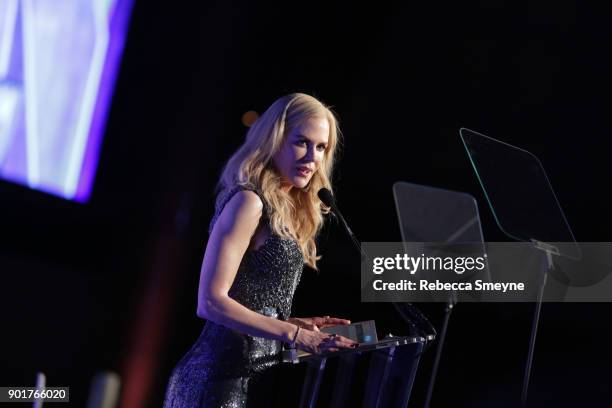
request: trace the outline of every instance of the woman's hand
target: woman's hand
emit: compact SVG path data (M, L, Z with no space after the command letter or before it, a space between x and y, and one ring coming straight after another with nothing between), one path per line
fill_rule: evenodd
M300 349L315 354L320 354L326 352L330 352L337 351L341 348L354 348L358 346L358 343L348 338L335 334L329 334L318 331L311 330L303 328L299 328L295 340L295 346Z
M350 324L350 320L338 318L327 316L321 317L295 318L289 318L287 321L294 324L303 329L314 331L319 331L321 328L337 326L338 325L346 325Z

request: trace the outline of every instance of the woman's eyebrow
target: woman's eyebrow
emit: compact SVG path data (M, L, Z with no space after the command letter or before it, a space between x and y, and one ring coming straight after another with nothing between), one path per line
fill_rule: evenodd
M306 135L300 134L299 133L295 135L295 139L298 140L303 140L314 143L314 142L305 136ZM322 141L315 144L319 145L323 145L328 146L329 142L327 141Z
M305 136L306 135L301 134L297 134L295 137L295 140L300 141L313 142Z

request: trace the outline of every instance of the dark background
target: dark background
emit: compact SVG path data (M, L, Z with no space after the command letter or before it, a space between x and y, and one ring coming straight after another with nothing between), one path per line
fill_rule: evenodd
M344 144L336 175L336 196L346 218L361 241L401 241L391 190L393 182L402 180L472 193L479 201L486 240L505 240L493 220L460 141L458 129L465 126L529 150L541 159L578 241L608 241L610 191L609 136L610 76L611 68L609 10L583 2L524 2L498 1L403 4L301 3L208 2L200 4L136 1L91 200L81 205L0 181L0 247L2 339L0 385L32 385L36 370L46 372L48 385L71 387L71 405L84 407L92 375L101 370L116 370L123 378L122 406L160 406L171 369L196 339L204 322L195 316L199 269L213 207L213 189L223 163L240 144L246 132L240 116L247 110L262 112L279 96L296 91L307 92L334 106L344 133ZM436 406L514 406L518 404L533 307L527 304L459 304L451 322L432 405ZM544 304L530 389L534 406L611 405L612 331L609 325L610 304ZM358 276L359 258L339 226L331 223L320 236L321 274L306 269L294 303L294 316L335 315L353 320L376 319L381 331L402 334L403 326L388 304L360 304ZM413 392L413 406L423 402L433 349L425 355ZM442 304L422 307L438 327L442 320ZM299 371L290 370L288 389L299 380Z

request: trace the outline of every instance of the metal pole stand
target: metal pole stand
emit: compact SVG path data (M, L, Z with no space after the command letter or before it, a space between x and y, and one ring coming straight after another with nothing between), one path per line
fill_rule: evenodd
M523 382L521 401L521 406L525 407L527 403L529 385L537 332L543 297L548 274L550 271L554 270L554 265L552 255L560 255L559 250L555 246L535 240L533 240L534 246L535 248L545 252L545 258L541 272L541 278L539 282L539 286L538 297L532 323L528 355Z

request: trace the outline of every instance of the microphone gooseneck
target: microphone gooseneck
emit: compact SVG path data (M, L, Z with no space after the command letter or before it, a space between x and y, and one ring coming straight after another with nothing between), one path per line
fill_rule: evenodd
M337 206L334 198L330 190L326 188L321 188L317 194L320 199L324 204L332 209L334 213L340 221L345 229L349 235L353 243L360 252L362 257L362 261L368 259L365 253L361 247L361 245L357 238L350 228L348 224L339 210Z
M435 337L436 331L434 327L424 315L415 306L410 303L405 303L401 304L394 303L394 306L401 316L413 330L417 330L423 336L428 339ZM368 261L369 258L361 246L359 241L340 212L333 196L330 190L326 188L321 188L317 194L324 205L330 207L340 221L347 232L356 248L360 251L362 261Z

